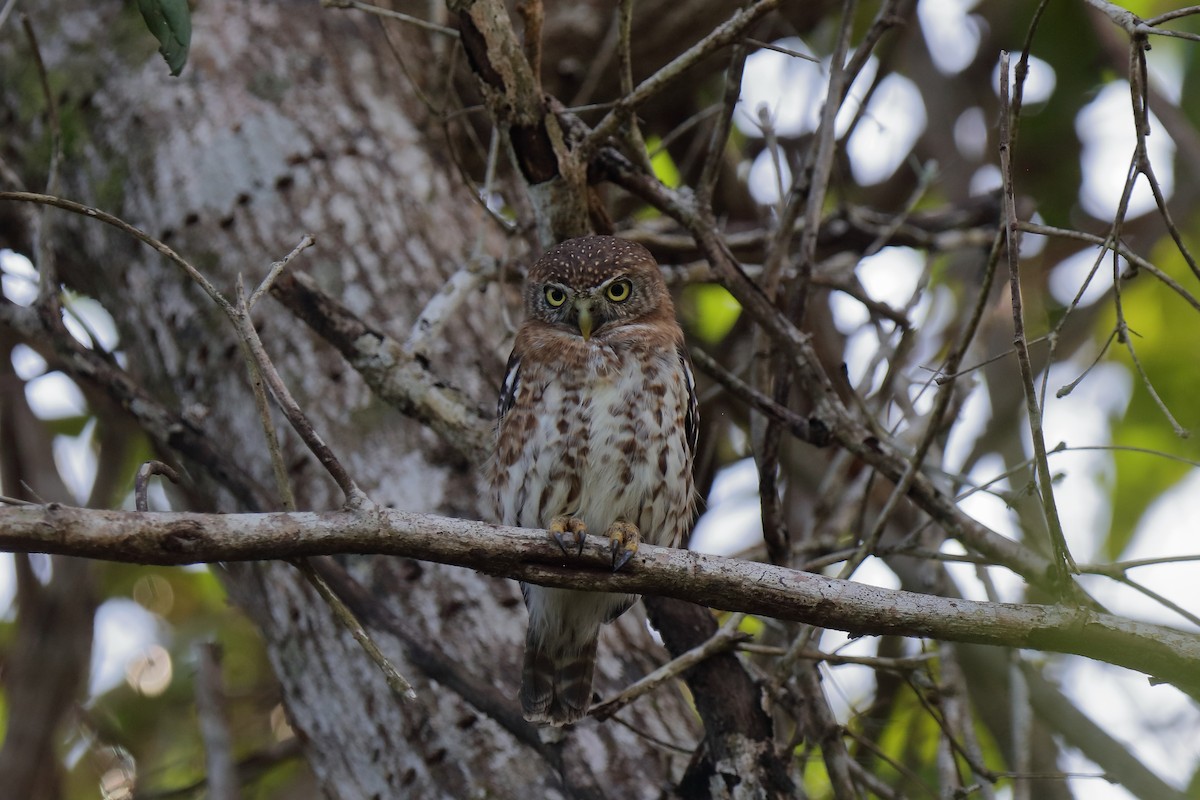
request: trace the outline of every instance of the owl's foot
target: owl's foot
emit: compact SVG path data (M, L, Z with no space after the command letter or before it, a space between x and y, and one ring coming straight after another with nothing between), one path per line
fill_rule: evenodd
M586 538L586 525L579 518L564 515L553 518L549 527L551 536L563 551L564 555L572 555L567 545L567 533L573 538L576 549L576 555L582 554Z
M612 556L613 572L619 571L637 551L640 540L640 533L636 525L625 521L617 521L610 526L607 532L611 542L610 547Z

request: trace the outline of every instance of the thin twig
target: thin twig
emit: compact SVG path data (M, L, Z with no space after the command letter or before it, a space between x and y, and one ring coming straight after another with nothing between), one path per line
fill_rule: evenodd
M36 34L28 15L21 13L20 20L31 50L46 108L50 131L50 153L45 195L57 195L62 157L62 134L57 102L51 88L47 71ZM53 249L50 241L48 217L44 212L36 215L33 233L38 272L38 295L36 303L43 312L43 319L57 328L62 324L59 312L59 284Z
M1181 31L1169 29L1146 29L1144 25L1139 28L1139 32L1151 35L1155 35L1170 38L1175 38L1195 42L1200 42L1200 34L1186 31Z
M215 303L228 315L232 316L236 313L232 305L196 268L165 244L119 218L95 208L56 196L35 193L6 191L0 193L0 200L11 200L51 206L84 216L96 219L122 231L154 249L181 269L204 290Z
M135 507L138 511L145 512L149 510L147 496L150 476L161 475L178 485L180 481L180 477L177 471L170 466L160 461L150 460L143 463L139 468L135 476Z
M262 428L281 506L286 512L297 509L286 465L283 458L278 435L272 418L262 371L254 357L249 340L243 335L240 342L249 381ZM245 297L242 278L239 273L237 284L237 300L243 315L249 316L249 305Z
M382 672L389 688L398 695L408 700L414 700L418 697L412 686L385 656L356 617L313 567L307 559L300 559L292 562L316 590L331 610L339 624L348 631Z
M1187 16L1200 14L1200 5L1195 5L1169 11L1162 14L1144 21L1144 25L1154 27L1168 21Z
M1190 430L1179 423L1155 388L1147 372L1141 362L1132 343L1132 338L1129 334L1129 329L1126 327L1118 339L1124 345L1137 372L1152 399L1171 426L1174 433L1178 438L1185 439L1190 437Z
M745 48L735 44L725 76L722 101L719 106L720 112L710 134L700 177L695 188L697 207L710 209L716 182L720 174L732 125L732 118L740 97L745 64L747 54Z
M751 638L749 634L738 630L745 614L733 614L708 640L668 662L624 689L617 695L593 706L588 713L600 721L606 720L640 697L651 692L660 685L675 678L698 663L714 656L728 651L741 642Z
M849 77L846 71L846 57L850 44L856 0L844 0L839 36L831 59L830 74L820 121L816 134L817 140L815 147L809 148L810 156L803 171L810 175L804 202L804 226L798 251L799 274L789 302L790 318L799 324L803 319L806 311L824 202L832 174L836 140L836 118L843 96L849 85Z
M617 13L618 27L618 40L617 51L621 97L627 97L633 93L633 54L632 40L633 0L619 0ZM654 173L648 154L648 149L641 132L636 113L631 109L628 113L626 125L623 129L631 156L650 174Z
M373 14L382 17L392 19L453 38L459 38L459 30L430 22L426 20L396 11L356 0L322 0L322 6L329 8L353 9Z
M1108 351L1111 345L1117 338L1119 334L1119 330L1115 328L1110 332L1104 343L1094 357L1091 363L1073 380L1059 388L1055 394L1055 398L1062 398L1067 396L1075 390L1078 386L1102 360Z
M987 767L975 730L976 719L972 715L968 690L969 682L959 662L955 648L948 646L942 646L946 652L940 661L940 673L939 690L936 706L930 713L943 730L947 744L965 761L975 775L983 780L976 785L983 800L996 800L993 786L997 780L995 773ZM907 675L907 679L915 692L920 692L913 675ZM954 783L943 783L943 787L952 786ZM958 764L951 759L957 772Z
M776 402L740 379L705 352L693 346L689 351L692 360L696 367L723 386L732 394L766 415L782 424L793 436L802 441L821 447L828 444L830 431L821 421L815 418L805 418L788 408Z
M922 788L930 798L938 798L943 797L922 776L907 765L899 761L882 749L876 742L861 733L857 732L852 726L847 726L844 731L855 743L869 751L873 756L889 766L908 780L910 784Z
M929 661L937 659L937 653L928 651L915 656L889 657L856 656L831 653L815 649L801 649L794 652L795 656L800 659L827 663L831 665L854 665L867 666L877 670L902 671L927 668ZM781 656L792 652L790 648L786 648L748 643L741 643L736 646L739 651L761 655Z
M273 263L267 275L253 292L245 304L246 310L252 310L264 293L266 293L277 278L298 254L315 243L315 237L311 234L306 234L294 249L281 260Z
M612 108L612 103L590 103L602 80L610 73L613 59L616 53L619 41L620 18L619 11L615 11L604 37L593 50L589 59L589 68L578 89L569 101L569 111L576 114L592 110L608 110Z
M755 47L781 53L793 57L798 58L819 64L821 60L812 55L749 37L745 37L742 41Z
M1138 269L1149 273L1170 288L1196 310L1200 312L1200 300L1191 294L1169 275L1165 273L1148 260L1130 250L1120 242L1114 244L1112 239L1080 231L1049 226L1019 219L1017 223L1019 231L1078 240L1090 243L1102 248L1115 251Z
M236 313L235 322L262 376L290 424L343 492L347 508L361 508L370 504L370 500L359 487L324 440L317 432L289 391L270 359L247 310L243 308Z
M986 776L991 780L995 781L995 775L982 764L975 761L970 753L966 751L953 734L953 729L947 722L944 712L935 707L915 680L913 674L905 674L904 677L914 695L926 712L946 735L946 740L957 754L968 762L974 772Z
M945 373L945 366L938 368L921 365L920 369L935 372L934 382L939 384L953 380L988 366L1015 354L1015 348L1010 348L966 367L962 367L955 373ZM1049 341L1049 336L1042 336L1029 340L1030 345L1042 343Z
M1019 229L1016 224L1014 181L1009 136L1011 108L1009 102L1009 53L1001 51L1001 107L1000 146L1001 168L1004 184L1005 228L1014 332L1014 341L1025 397L1028 422L1034 448L1036 472L1041 503L1049 535L1058 587L1065 587L1070 581L1070 573L1078 571L1067 545L1055 502L1052 478L1047 459L1041 412L1039 407L1025 331L1020 278L1019 249Z
M616 132L628 113L664 90L689 69L716 51L739 39L754 24L768 13L778 7L780 0L759 0L751 6L741 10L694 45L641 83L621 99L580 145L578 149L584 161L594 153Z
M1131 588L1175 613L1183 618L1193 626L1200 626L1200 616L1184 608L1168 598L1144 585L1125 576L1115 578L1118 582Z
M1115 562L1108 564L1087 565L1081 566L1081 571L1091 574L1105 575L1111 577L1119 576L1128 570L1148 566L1160 566L1166 564L1195 562L1200 561L1200 554L1193 554L1128 560Z
M1035 10L1027 31L1015 72L1012 90L1009 149L1015 148L1018 136L1021 111L1023 107L1023 96L1028 70L1029 57L1033 46L1033 41L1044 13L1049 4L1049 0L1041 0Z

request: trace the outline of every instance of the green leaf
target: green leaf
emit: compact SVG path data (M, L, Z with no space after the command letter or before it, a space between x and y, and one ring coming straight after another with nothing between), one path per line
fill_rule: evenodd
M186 64L190 45L191 33L190 11L187 0L138 0L138 7L149 30L160 43L159 51L168 65L172 76L178 76Z
M741 306L733 296L721 286L714 284L695 284L685 288L681 294L680 312L687 329L706 344L716 344L723 340L739 318L741 311Z
M665 185L671 188L679 188L681 181L681 174L667 149L661 147L661 140L657 137L649 137L646 142L648 153L652 154L650 160L655 176Z

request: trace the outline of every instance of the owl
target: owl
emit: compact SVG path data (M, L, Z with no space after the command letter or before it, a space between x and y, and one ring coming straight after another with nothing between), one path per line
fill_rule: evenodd
M582 551L585 532L610 538L614 571L625 564L642 541L665 546L681 546L692 520L694 504L693 467L698 417L693 375L667 286L651 254L638 244L605 235L571 239L546 252L530 269L524 290L526 318L517 334L499 399L496 447L490 474L497 521L507 525L548 529L567 556ZM520 693L524 715L530 722L560 726L579 720L589 709L600 626L623 614L638 599L635 595L588 592L521 584L529 616Z

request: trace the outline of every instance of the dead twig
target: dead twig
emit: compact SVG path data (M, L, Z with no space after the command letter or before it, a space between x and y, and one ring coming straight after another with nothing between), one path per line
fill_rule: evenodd
M615 696L593 706L588 714L601 721L606 720L637 699L678 676L698 663L718 654L729 651L742 642L751 638L749 634L738 630L745 614L732 614L715 634L702 644L675 658L629 686Z
M291 562L310 583L329 607L338 623L350 634L381 671L389 687L399 696L407 700L414 700L418 698L411 684L395 667L383 653L354 614L335 592L307 559L296 559Z
M395 20L453 38L458 38L460 34L457 30L444 26L407 14L356 0L322 0L322 6L329 8L353 9L376 15L380 17Z
M135 507L138 511L145 512L149 510L147 497L150 476L160 475L168 478L173 483L180 484L180 477L177 471L170 466L160 461L150 460L140 466L135 476Z
M1055 582L1060 592L1071 582L1070 574L1079 572L1067 546L1054 498L1053 477L1048 465L1041 409L1038 402L1025 331L1020 278L1019 237L1020 230L1016 224L1015 195L1009 135L1012 109L1009 100L1009 55L1005 50L1001 55L1001 109L1000 148L1001 168L1004 184L1005 228L1014 332L1014 341L1025 397L1028 422L1034 448L1036 473L1040 498L1054 559Z

